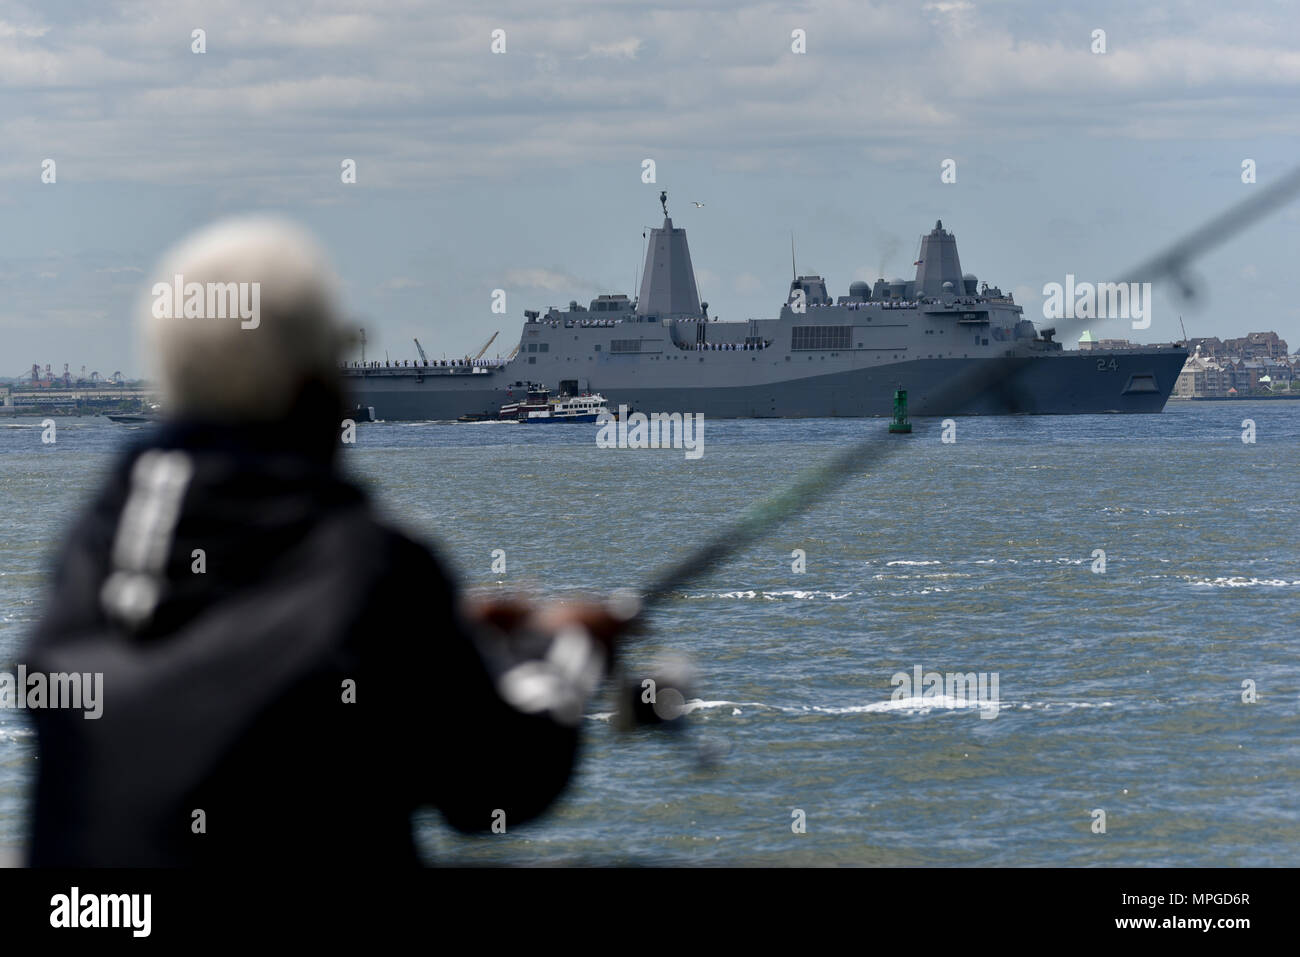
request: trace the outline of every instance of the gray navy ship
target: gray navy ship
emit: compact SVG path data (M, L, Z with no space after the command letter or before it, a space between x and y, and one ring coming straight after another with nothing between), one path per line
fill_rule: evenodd
M907 389L912 415L1158 413L1164 408L1188 353L1182 344L1096 351L1064 349L1052 329L1039 330L1006 293L961 270L955 235L938 222L922 240L914 279L851 283L848 295L832 299L822 276L796 274L778 318L731 321L711 320L698 292L685 230L672 224L663 193L664 224L650 233L639 296L601 295L584 307L573 301L566 310L526 311L520 342L508 359L416 360L347 363L343 368L355 401L383 420L447 420L490 417L537 385L560 395L602 394L612 410L624 405L637 412L702 413L713 418L890 416L895 389ZM964 394L944 394L953 377L980 363L1003 363L992 388L980 375Z

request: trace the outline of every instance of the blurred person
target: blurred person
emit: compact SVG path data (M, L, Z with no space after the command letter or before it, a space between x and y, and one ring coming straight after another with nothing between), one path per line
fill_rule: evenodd
M410 816L419 806L435 806L452 826L465 831L507 830L541 814L561 794L576 764L582 708L609 666L619 622L600 604L463 603L445 568L428 549L377 519L363 492L342 477L335 463L346 399L337 365L348 338L337 311L335 279L316 243L294 226L269 219L238 219L202 230L168 254L139 315L168 421L120 462L68 536L44 616L26 651L29 671L102 674L102 716L91 720L75 709L33 709L39 745L30 852L34 866L241 865L258 862L337 866L418 864ZM209 283L230 296L230 309L213 311ZM191 302L191 282L206 292L201 304Z

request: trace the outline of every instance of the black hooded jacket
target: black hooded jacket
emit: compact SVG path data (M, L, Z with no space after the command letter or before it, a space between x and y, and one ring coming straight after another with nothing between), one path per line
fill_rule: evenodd
M28 671L102 673L103 716L90 720L74 709L32 710L40 742L30 863L37 866L240 865L258 862L334 866L417 864L410 815L419 805L435 805L455 828L472 831L512 826L540 814L562 792L576 757L578 732L542 711L528 715L506 704L473 630L458 615L449 576L428 550L376 520L362 493L339 476L326 455L286 447L285 432L173 427L128 455L70 534L44 618L26 652ZM173 512L158 469L137 468L143 455L172 467Z

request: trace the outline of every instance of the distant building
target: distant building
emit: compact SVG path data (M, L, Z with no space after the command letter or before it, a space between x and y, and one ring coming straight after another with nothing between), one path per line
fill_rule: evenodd
M1258 359L1284 359L1288 353L1288 344L1273 331L1248 333L1245 337L1223 340L1215 337L1190 338L1188 345L1193 352L1199 350L1202 355L1211 358Z
M1204 353L1203 345L1196 345L1180 373L1175 385L1173 395L1180 398L1223 397L1285 391L1291 391L1300 377L1300 356L1286 356L1258 358L1234 358L1226 355L1214 356ZM1283 342L1274 337L1275 341L1263 340L1260 347L1273 349Z
M1198 352L1207 357L1213 357L1225 355L1223 341L1217 337L1195 337L1188 340L1189 352L1193 354Z
M1180 398L1241 396L1291 390L1300 376L1300 355L1288 356L1288 343L1272 331L1249 333L1243 337L1223 340L1217 337L1191 338L1188 343L1190 354L1177 380L1173 395Z
M1248 359L1271 358L1284 358L1288 353L1288 344L1275 333L1270 331L1250 333L1241 338L1225 340L1224 349L1227 354Z

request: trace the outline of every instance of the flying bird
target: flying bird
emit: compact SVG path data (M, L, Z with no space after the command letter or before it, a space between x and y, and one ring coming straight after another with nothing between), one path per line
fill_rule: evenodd
M693 201L693 205L697 208L703 208L705 204L700 202L697 202Z

